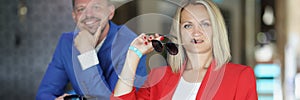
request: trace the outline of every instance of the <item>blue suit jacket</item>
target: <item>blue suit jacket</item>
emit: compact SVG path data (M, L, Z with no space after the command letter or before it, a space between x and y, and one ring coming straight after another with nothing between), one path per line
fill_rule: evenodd
M81 53L75 48L73 40L77 33L75 32L66 33L62 34L53 56L51 63L50 63L38 90L37 94L36 99L40 100L50 99L52 100L58 96L62 95L65 91L65 87L69 81L77 94L83 95L89 98L100 99L108 99L115 87L118 78L117 74L119 74L122 70L128 48L131 42L137 35L125 26L118 26L109 20L110 27L109 32L102 46L97 54L98 56L99 64L85 70L82 69L78 60L77 56ZM139 64L136 77L135 86L141 86L146 78L147 73L146 68L146 58L147 57L143 56Z

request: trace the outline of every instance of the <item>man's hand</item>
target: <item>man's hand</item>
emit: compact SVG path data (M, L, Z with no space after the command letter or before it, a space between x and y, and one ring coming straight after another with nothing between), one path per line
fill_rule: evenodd
M98 41L100 37L101 33L101 26L99 26L95 34L93 36L89 31L85 30L80 31L77 36L76 36L74 40L75 46L79 51L81 54L92 50L95 49L95 48L99 42Z

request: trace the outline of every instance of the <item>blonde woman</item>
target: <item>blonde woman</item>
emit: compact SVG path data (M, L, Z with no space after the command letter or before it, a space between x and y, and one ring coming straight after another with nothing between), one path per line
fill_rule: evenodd
M177 38L169 38L178 45L178 53L175 55L167 54L168 66L165 66L153 69L148 76L148 80L145 82L144 87L142 87L137 91L132 85L135 78L135 73L141 54L146 54L154 50L150 40L159 38L159 35L148 35L142 34L133 41L127 54L127 58L123 69L119 77L114 93L111 98L116 99L132 100L135 99L160 100L181 100L185 99L194 100L253 100L257 100L256 83L255 77L251 67L229 63L231 57L228 40L226 27L220 11L217 6L210 1L202 0L185 0L178 9L174 19L171 35L175 36Z

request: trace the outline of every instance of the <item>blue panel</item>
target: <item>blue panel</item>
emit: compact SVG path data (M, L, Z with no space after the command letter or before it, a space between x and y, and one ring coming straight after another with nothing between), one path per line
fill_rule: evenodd
M260 95L260 93L265 94L263 93L268 94L273 94L274 86L274 80L272 79L257 79L257 91Z
M272 96L258 96L258 100L274 100Z
M279 65L273 64L259 64L257 65L256 65L254 69L256 77L260 78L267 77L274 77L272 78L279 76L280 74L280 69Z

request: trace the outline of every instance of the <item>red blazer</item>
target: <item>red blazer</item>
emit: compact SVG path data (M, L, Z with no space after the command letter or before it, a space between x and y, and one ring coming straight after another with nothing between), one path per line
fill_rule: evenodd
M228 63L222 68L218 70L214 70L214 67L210 66L207 71L199 89L197 95L196 99L199 100L253 100L257 100L256 81L253 70L250 67L236 64ZM111 96L111 99L134 100L136 99L141 100L171 100L181 76L182 71L178 73L173 73L169 66L166 66L158 68L152 70L149 75L148 78L143 87L136 91L135 88L130 93L117 97Z

